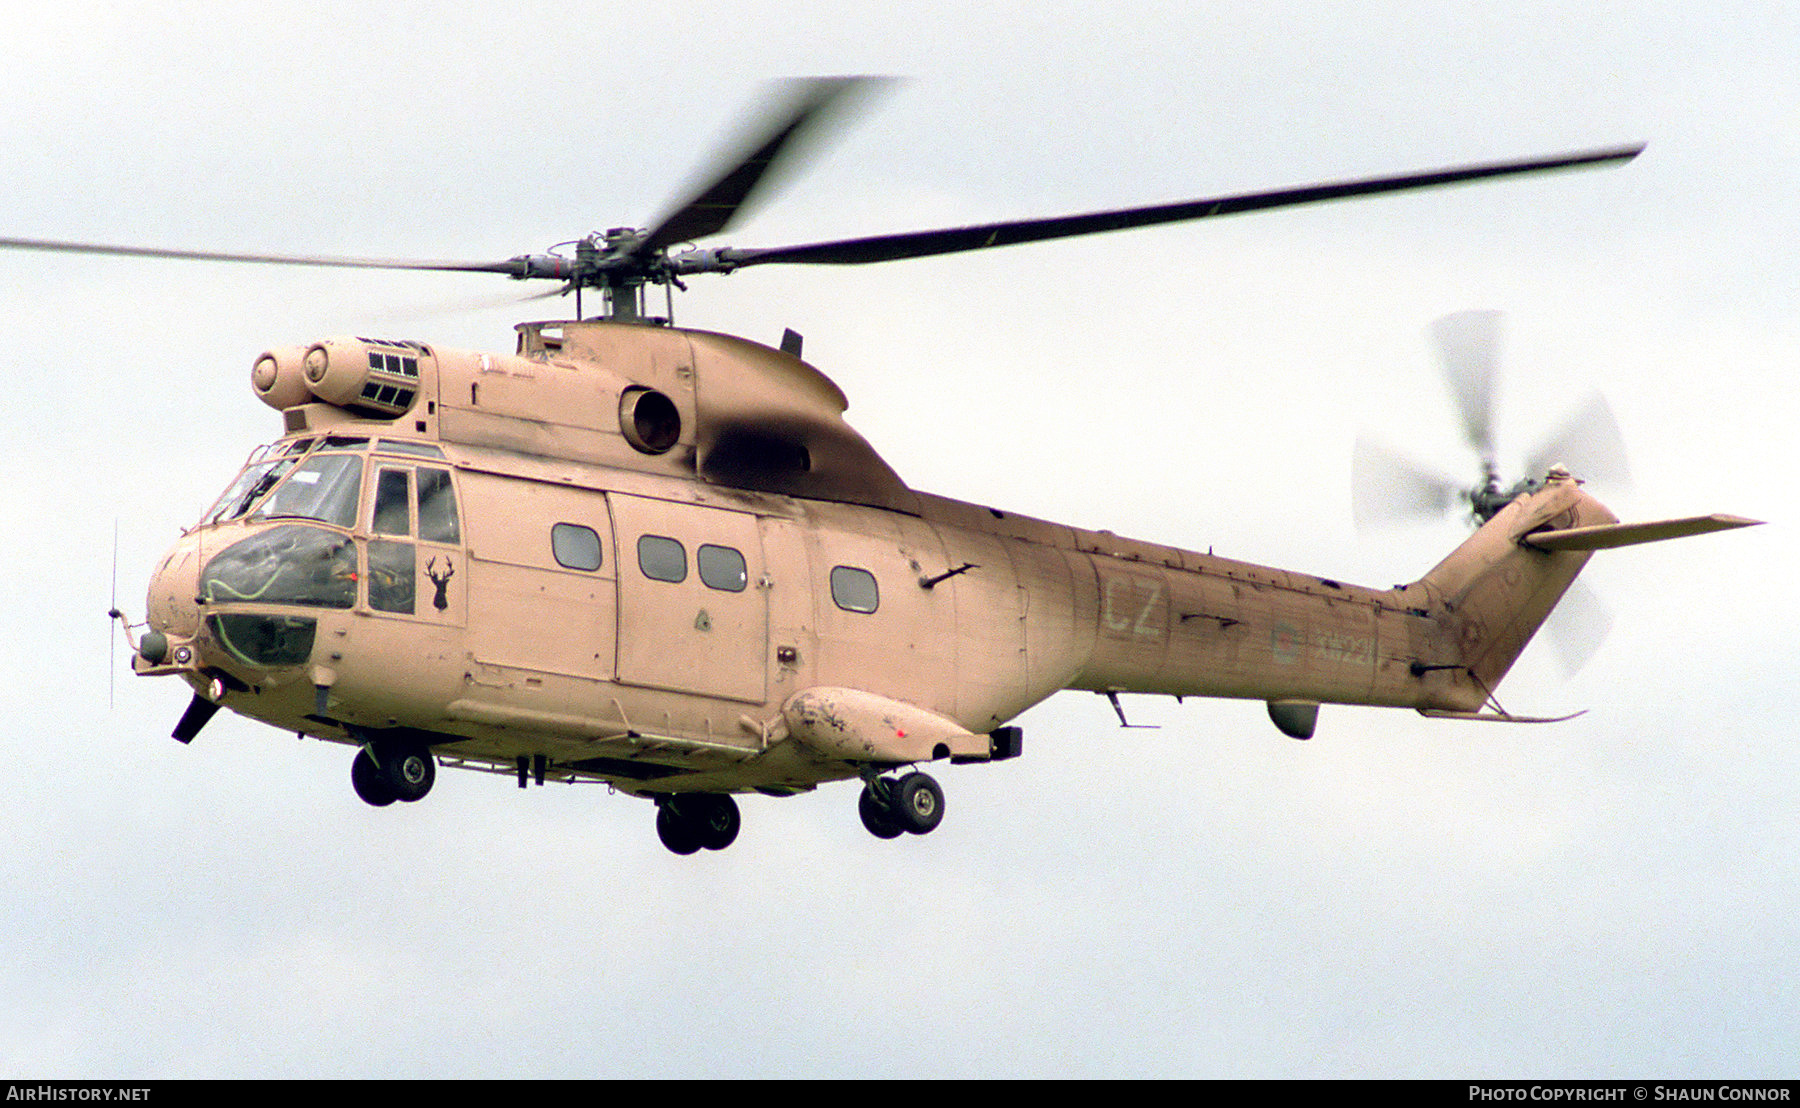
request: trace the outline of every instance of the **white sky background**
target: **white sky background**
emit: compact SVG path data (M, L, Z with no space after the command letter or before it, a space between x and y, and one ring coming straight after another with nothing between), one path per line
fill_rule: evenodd
M355 4L12 5L0 19L0 234L233 250L497 259L660 214L772 76L855 71L907 76L726 242L747 247L1079 211L1646 140L1631 166L864 269L763 269L692 283L679 320L772 342L790 325L851 397L850 417L915 487L1054 519L1382 586L1418 576L1462 536L1459 523L1354 533L1348 463L1358 429L1471 477L1423 331L1433 317L1472 306L1508 311L1501 446L1516 461L1592 388L1610 396L1637 478L1611 505L1628 519L1725 510L1775 521L1762 529L1602 554L1589 575L1615 617L1610 640L1573 680L1537 645L1500 694L1517 713L1591 712L1554 728L1507 728L1329 707L1311 744L1281 738L1257 704L1127 699L1137 730L1120 731L1103 699L1068 693L1027 714L1023 759L941 771L949 817L933 836L878 843L856 821L854 786L744 803L745 831L728 852L676 859L655 841L649 805L593 788L518 789L507 779L446 772L425 803L370 810L349 790L349 751L222 715L188 748L168 739L187 689L119 674L110 711L105 613L115 518L121 604L140 619L148 571L280 420L248 391L248 367L266 346L368 332L510 351L512 322L558 308L443 308L521 290L495 279L2 255L0 470L1 753L11 773L0 815L0 1071L37 1076L651 1075L1791 1076L1800 1050L1795 626L1795 364L1800 351L1800 23L1791 4L1042 4L971 14L969 3Z

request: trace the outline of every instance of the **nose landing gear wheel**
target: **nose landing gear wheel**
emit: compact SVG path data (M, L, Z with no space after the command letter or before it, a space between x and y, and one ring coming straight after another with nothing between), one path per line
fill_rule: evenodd
M721 850L734 843L741 826L741 816L734 799L728 794L701 794L683 799L683 808L692 824L697 829L702 847L711 850Z
M382 743L366 746L358 752L352 764L352 783L357 795L367 803L381 808L397 801L412 803L423 798L435 782L435 758L427 747L419 746L398 746Z
M365 750L360 750L354 758L351 769L351 777L353 788L359 798L371 806L382 807L392 804L398 799L397 795L384 781L380 771Z
M429 792L435 781L435 758L427 748L412 748L389 752L382 760L383 771L394 789L397 799L403 802L414 802L421 799Z
M655 825L659 838L667 849L678 855L691 855L701 848L698 832L688 821L679 816L673 806L665 804L658 807Z
M677 855L689 855L700 849L721 850L734 843L741 827L741 816L735 800L728 794L697 794L670 797L659 802L656 823L658 835L665 846Z

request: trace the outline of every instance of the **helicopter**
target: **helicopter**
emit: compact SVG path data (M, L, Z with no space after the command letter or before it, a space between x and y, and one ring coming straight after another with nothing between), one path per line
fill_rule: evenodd
M653 802L658 838L677 855L728 848L742 827L736 795L793 796L834 781L860 781L859 818L878 839L931 833L945 817L944 789L921 765L999 762L1022 754L1021 712L1065 688L1117 698L1125 692L1261 700L1283 735L1313 738L1322 704L1397 707L1452 720L1549 722L1504 711L1494 691L1595 550L1748 526L1756 521L1720 514L1624 525L1558 460L1506 490L1493 481L1478 505L1479 529L1416 582L1382 590L1050 522L914 490L843 417L848 400L788 331L777 346L673 324L673 295L691 277L769 264L871 264L1513 176L1628 163L1637 145L1059 217L751 249L692 245L726 230L804 138L880 81L838 78L801 81L693 191L648 229L614 228L542 252L486 262L198 251L6 238L4 248L226 262L493 273L575 295L574 318L519 323L512 354L450 349L412 339L345 336L271 348L252 362L252 391L281 415L281 426L155 567L141 624L112 609L138 675L178 677L193 693L172 737L189 744L222 708L297 734L353 747L351 787L373 807L421 801L443 767L515 776L519 787L586 780ZM645 294L664 288L668 314L651 315ZM584 315L586 292L600 294L602 311Z

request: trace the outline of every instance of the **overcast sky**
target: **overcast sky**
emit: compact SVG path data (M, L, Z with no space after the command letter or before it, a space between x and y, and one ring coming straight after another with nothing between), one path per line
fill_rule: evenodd
M678 320L774 343L788 326L851 398L850 418L914 487L1062 521L1379 586L1417 578L1465 533L1457 520L1359 534L1350 524L1349 459L1360 431L1471 478L1424 328L1460 308L1508 312L1499 438L1514 464L1592 389L1611 398L1637 480L1607 499L1628 520L1723 510L1773 521L1755 530L1600 554L1588 576L1614 620L1598 656L1571 679L1538 643L1499 694L1515 713L1588 715L1538 729L1426 720L1405 712L1327 707L1310 744L1282 738L1256 703L1127 698L1128 732L1099 697L1067 693L1026 714L1024 758L940 771L949 815L934 835L880 843L859 826L854 785L744 802L744 831L730 851L677 859L656 842L650 805L589 786L519 790L506 778L445 772L426 803L376 811L350 792L349 751L222 715L188 748L168 739L187 688L131 676L106 627L115 521L120 603L138 620L153 564L281 421L248 391L248 369L267 346L368 332L509 352L514 322L569 310L557 301L493 307L520 288L496 279L0 254L1 431L0 753L12 777L0 815L0 1071L29 1076L1791 1076L1800 1050L1800 857L1793 512L1800 320L1800 19L1790 3L1035 3L393 4L160 3L10 5L0 19L0 234L208 249L496 259L658 216L775 76L845 72L906 76L725 242L747 247L1107 208L1640 140L1649 147L1631 166L855 270L766 268L692 282Z

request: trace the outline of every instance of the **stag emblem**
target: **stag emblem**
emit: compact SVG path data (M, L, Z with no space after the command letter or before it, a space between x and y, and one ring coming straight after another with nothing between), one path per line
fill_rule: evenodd
M446 556L446 568L440 575L435 569L435 557L427 561L426 575L432 581L436 588L433 604L438 611L445 611L449 607L446 593L448 580L454 575L454 566L450 559Z

